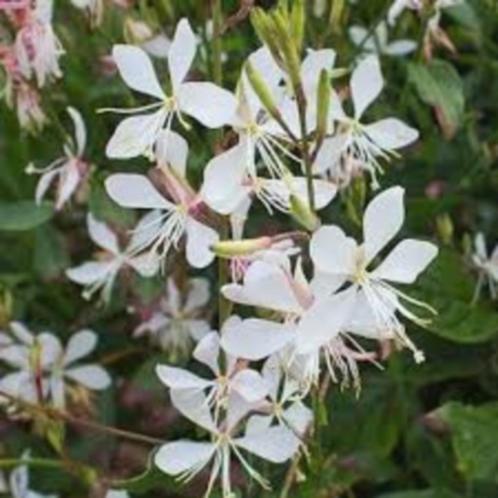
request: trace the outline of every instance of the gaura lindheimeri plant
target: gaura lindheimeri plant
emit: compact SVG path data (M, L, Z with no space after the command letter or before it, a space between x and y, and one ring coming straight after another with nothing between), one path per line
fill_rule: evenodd
M34 197L41 213L50 187L55 186L54 226L68 228L67 249L74 266L64 267L53 281L42 272L49 264L37 253L36 277L46 285L61 285L62 277L82 287L84 299L100 293L101 307L81 300L57 320L70 319L65 336L44 331L36 334L9 316L0 335L0 402L12 421L20 417L60 455L65 469L81 478L93 494L110 498L127 498L126 483L106 474L114 460L98 470L75 467L65 441L82 436L45 423L53 418L60 425L82 422L74 407L91 408L91 393L111 387L111 368L119 374L118 388L141 391L145 369L153 373L154 388L139 400L144 412L156 414L143 400L150 394L167 418L168 433L151 436L108 427L98 418L83 426L156 446L150 453L151 465L182 482L205 479L205 498L220 486L222 498L234 498L249 478L270 490L265 463L282 464L292 459L287 485L297 481L302 457L309 468L315 464L313 438L319 431L329 387L361 393L364 363L381 371L384 358L396 349L408 348L417 364L426 359L406 325L426 326L436 310L408 289L439 255L433 242L399 236L405 221L405 187L380 179L403 148L418 142L419 131L384 110L389 102L374 105L386 83L380 66L386 61L418 50L416 42L388 31L404 9L423 11L427 2L395 1L375 26L340 26L348 50L324 47L327 36L317 35L317 49L305 45L306 1L283 1L269 13L251 5L250 16L263 46L244 53L237 62L232 56L239 46L220 46L222 34L235 28L215 10L223 2L213 2L212 22L192 24L184 17L174 27L161 23L177 15L165 2L154 16L156 2L107 2L104 18L102 0L70 0L73 6L91 14L95 23L83 25L102 37L107 19L123 28L93 60L112 60L112 70L94 78L109 78L109 92L89 91L91 105L125 116L117 126L112 116L90 124L90 114L83 105L93 144L87 144L87 129L80 113L62 98L64 84L77 94L58 62L63 50L52 25L52 5L50 1L0 2L11 26L10 43L1 43L0 60L6 72L8 100L16 104L20 125L39 128L54 116L51 89L74 123L74 137L62 141L63 155L45 168L28 167L27 172L40 174ZM479 274L476 297L486 283L495 298L498 279L497 249L488 256L483 235L477 235L472 263ZM12 471L9 491L17 498L42 497L29 490L26 465ZM440 11L454 1L435 1L426 28L438 33ZM43 323L44 316L32 316L39 300L37 294L27 306L27 323ZM130 347L92 360L98 343L105 354L120 339ZM187 434L173 423L181 415L196 427ZM91 180L88 147L101 161ZM360 4L352 2L339 20L355 13ZM324 18L328 2L313 2ZM334 21L338 2L331 2L330 24ZM67 33L58 29L65 46Z

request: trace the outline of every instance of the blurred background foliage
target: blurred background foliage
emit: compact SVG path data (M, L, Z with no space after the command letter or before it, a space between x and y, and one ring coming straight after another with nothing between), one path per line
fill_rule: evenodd
M409 353L391 354L382 372L372 366L363 366L361 396L334 388L319 411L314 442L298 470L299 481L288 496L315 498L497 498L498 490L498 308L484 291L477 304L471 305L477 278L470 261L474 233L484 231L491 248L498 239L498 5L495 0L471 0L445 11L441 24L455 46L455 53L437 47L429 63L420 50L410 56L381 58L386 86L381 98L369 112L371 117L393 115L420 129L421 139L385 170L382 187L400 183L407 189L407 234L437 239L441 249L439 258L417 285L417 296L432 304L440 313L427 330L413 329L408 332L426 353L427 362L415 366ZM84 222L86 203L95 216L124 231L133 225L133 215L118 208L107 198L101 183L111 171L143 171L146 161L110 161L103 152L117 120L113 115L95 113L100 107L128 105L136 99L114 73L104 70L104 60L114 43L123 42L125 18L141 19L171 36L177 19L187 15L206 43L195 65L200 77L213 78L212 47L205 24L212 12L208 0L139 0L128 10L108 7L102 26L92 30L83 15L64 0L55 1L55 27L68 54L62 60L64 77L43 94L43 104L52 122L35 137L20 129L15 116L2 102L0 112L0 320L20 319L36 330L51 329L63 336L87 325L100 333L100 355L118 380L114 389L99 397L93 415L102 422L166 439L192 431L169 407L165 391L154 378L153 365L165 355L129 337L136 320L126 310L136 298L145 303L161 293L161 282L136 280L116 292L107 308L82 300L79 289L64 277L64 269L89 258L94 250L87 236ZM148 446L118 440L110 436L69 429L67 450L70 456L120 480L133 496L160 497L201 496L204 482L179 488L153 468L132 479L147 467ZM71 104L82 112L89 131L89 157L95 167L87 188L78 201L55 215L49 202L34 210L32 200L36 180L23 171L30 160L44 166L60 154L64 129L71 129L64 109ZM390 0L330 1L318 17L314 12L314 0L310 0L306 36L312 48L333 47L338 53L337 67L350 67L359 50L348 38L347 27L355 23L373 30L385 16ZM223 68L223 86L234 89L243 59L259 44L244 12L253 2L227 0L221 3L226 29L220 41L227 58ZM40 454L51 454L50 444L30 433L28 425L2 420L0 445L8 455L30 445ZM322 217L358 231L353 220L365 203L364 186L359 180ZM81 481L68 473L43 469L33 472L39 488L66 497L87 496ZM191 146L189 170L193 183L199 183L205 163L218 146L215 132L207 140L194 128L186 134ZM391 35L421 41L424 25L414 14L405 13ZM243 496L280 496L286 470L268 468L275 493L265 493L239 477ZM260 234L273 228L261 210L248 231ZM215 270L204 272L215 283ZM338 88L347 85L346 78L337 80ZM270 8L274 1L254 2ZM164 62L155 65L164 72Z

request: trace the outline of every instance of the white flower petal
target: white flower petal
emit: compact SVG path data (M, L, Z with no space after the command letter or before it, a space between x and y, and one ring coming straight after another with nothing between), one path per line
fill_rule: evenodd
M397 40L390 43L384 48L384 53L388 55L395 56L399 56L406 55L416 50L417 44L414 40L404 39L402 40Z
M182 177L186 176L187 159L189 150L187 141L182 136L175 132L170 130L163 130L159 135L156 145L156 158L160 165L164 165L169 164L174 171Z
M160 261L158 257L153 253L149 252L149 253L144 254L128 259L127 262L141 277L148 278L155 276L159 272L160 266Z
M237 372L233 377L230 382L231 389L235 390L239 394L248 402L256 402L265 398L269 391L267 384L261 375L253 369L245 369Z
M143 175L131 173L120 173L112 175L106 179L105 184L107 192L112 199L118 204L127 208L168 210L174 208L173 204L160 194L149 179Z
M384 191L376 196L368 205L365 211L363 222L364 245L366 261L369 262L392 240L399 231L404 221L405 216L404 207L404 188L397 186Z
M345 277L354 272L357 248L357 244L353 239L346 236L342 229L336 226L323 226L316 231L313 235L310 244L310 256L315 266L322 272Z
M296 350L299 355L306 355L314 352L326 344L331 340L338 336L351 313L356 300L356 288L350 288L332 296L319 298L304 315L297 326L296 339Z
M190 26L189 21L185 18L179 21L172 41L168 53L168 63L171 82L175 96L180 89L180 85L185 79L194 59L197 47L197 39Z
M181 111L193 117L203 125L209 128L218 128L231 123L235 115L237 107L237 101L234 95L228 91L209 82L190 82L182 84L179 98L179 106Z
M213 229L189 216L187 219L186 228L187 237L186 248L186 253L187 261L195 268L203 268L209 265L214 259L215 255L210 249L212 245L219 241L219 234Z
M247 319L224 330L221 340L221 344L224 350L229 354L235 357L256 361L267 357L281 350L287 345L295 339L295 330L293 326L276 322L260 319Z
M218 361L220 349L220 340L218 332L211 332L202 338L197 345L192 354L193 357L198 361L206 365L217 375L219 372L219 366Z
M71 280L81 285L88 285L108 277L114 272L116 271L116 266L114 261L109 262L88 262L76 267L72 268L66 270L66 276Z
M60 210L73 194L77 188L81 179L80 171L77 163L75 160L71 160L61 167L56 202L56 209Z
M90 330L80 330L71 336L66 346L64 357L64 365L68 365L79 359L89 355L96 347L98 340L97 334Z
M86 129L85 124L81 115L79 111L72 107L68 107L67 111L73 121L75 134L77 155L80 157L82 156L86 145Z
M164 99L164 93L158 80L154 68L150 59L146 52L138 47L130 45L114 45L112 53L113 58L124 81L130 88L139 92L153 96L160 100Z
M184 312L190 313L204 306L209 302L210 296L210 284L208 280L204 278L192 278L188 283L188 292L186 300L184 307Z
M202 390L212 385L212 382L198 376L185 369L163 365L158 365L156 368L156 373L162 383L172 390L186 389L197 390Z
M112 382L111 378L105 369L99 365L86 365L84 366L71 368L65 371L65 375L71 379L81 384L87 388L93 390L103 390L109 387Z
M410 239L406 239L399 243L386 258L371 274L372 278L402 283L413 283L437 255L439 249L433 244L428 242Z
M202 391L196 390L185 390L171 390L170 395L172 403L179 412L185 417L201 427L202 427L211 432L216 432L216 426L212 416L206 396Z
M415 129L410 127L398 119L392 118L387 118L363 127L363 130L375 144L385 150L395 150L406 146L416 141L419 136L419 132Z
M40 204L44 197L51 184L55 179L61 172L60 168L56 168L48 171L42 174L39 179L36 187L35 196L35 200L37 204Z
M311 102L309 103L316 106L316 93L322 70L331 70L334 65L336 57L336 52L331 49L325 49L315 50L309 49L303 62L301 68L301 79L303 83L305 94L315 97L315 102Z
M213 209L222 214L230 214L240 203L240 197L246 195L242 187L242 181L245 175L246 146L243 142L211 159L204 170L204 179L201 191L201 195L208 205Z
M288 460L295 454L299 447L300 443L299 439L288 429L282 426L275 426L262 431L249 434L241 438L233 440L237 446L244 449L257 456L274 463L282 463Z
M286 273L281 267L266 261L255 261L246 272L242 285L236 284L230 284L223 287L222 292L226 298L237 303L250 305L287 313L300 313L302 308L293 290L291 282L291 276Z
M376 98L380 93L383 87L383 79L380 68L379 59L375 56L369 56L362 60L353 72L351 79L351 90L355 113L355 118L359 119L367 108Z
M167 117L167 110L162 108L157 111L147 114L129 117L122 120L116 128L106 147L106 156L113 159L128 159L142 155L149 151L154 145Z
M215 453L215 447L212 443L183 441L177 441L162 445L154 456L154 462L157 467L167 474L175 476L183 473L193 468L200 468L208 463Z
M116 234L103 222L98 221L91 213L87 213L87 225L90 237L98 246L116 255L119 254L119 243Z
M330 170L334 170L343 153L345 150L348 143L349 135L344 133L325 139L323 142L316 157L313 165L313 169L316 174L322 174Z

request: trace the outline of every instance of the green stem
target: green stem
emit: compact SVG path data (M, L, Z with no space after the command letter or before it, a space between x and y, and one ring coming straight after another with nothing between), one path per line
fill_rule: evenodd
M5 459L0 459L0 468L6 468L15 467L19 466L24 465L43 468L57 468L64 467L64 463L62 461L58 460L39 458L30 458L26 459L22 458L7 458Z

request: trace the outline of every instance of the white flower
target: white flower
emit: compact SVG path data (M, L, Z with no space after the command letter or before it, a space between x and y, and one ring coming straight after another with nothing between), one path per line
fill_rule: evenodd
M403 300L409 304L432 309L423 303L414 299L392 286L389 282L412 284L438 253L437 247L432 243L410 239L402 240L374 270L370 267L379 254L399 232L404 220L404 208L403 204L404 190L400 187L393 187L376 196L366 208L363 223L363 245L358 245L355 240L346 236L340 227L331 225L322 227L313 234L310 245L310 254L315 267L315 278L314 285L317 292L331 293L342 287L347 282L351 283L356 295L355 311L348 328L351 332L364 336L379 339L396 339L413 351L416 361L423 361L423 353L416 348L406 335L396 313L421 325L424 321L419 318L404 305Z
M50 386L50 371L60 352L60 344L57 338L52 334L45 332L35 335L19 322L12 322L9 327L9 333L1 333L0 359L16 371L6 374L0 381L0 391L21 400L35 404L43 401L48 397ZM10 400L0 396L0 402L10 404Z
M342 333L350 317L354 296L349 290L332 296L313 292L306 279L299 263L293 276L289 266L267 261L256 261L249 268L245 275L243 284L229 284L222 288L223 296L236 303L268 309L280 313L284 319L283 323L265 319L246 319L236 326L231 327L222 337L222 346L230 355L256 361L280 352L285 356L287 365L292 368L297 378L304 384L303 388L306 392L313 383L317 383L320 373L320 360L323 355L327 368L333 380L337 382L336 367L340 372L344 383L348 383L351 378L357 386L359 381L355 360L357 345ZM345 341L350 342L354 349L350 349Z
M72 336L65 349L58 338L49 332L45 332L35 335L19 322L12 322L9 327L13 336L8 344L9 335L2 334L2 341L4 345L0 350L0 359L18 371L7 374L0 382L0 390L16 398L35 404L50 399L58 408L63 408L65 404L65 393L72 382L92 390L99 390L107 388L111 382L109 375L102 367L96 364L72 365L76 361L92 352L97 344L97 337L94 332L87 330L79 331Z
M265 428L270 427L275 420L281 425L287 427L300 438L304 436L313 419L313 413L301 400L302 396L300 390L299 384L294 379L290 378L281 358L277 355L272 355L265 363L262 369L262 375L266 382L269 389L269 395L270 401L264 401L257 409L265 414L256 414L251 416L248 422L246 432L257 432Z
M185 285L186 293L182 294L171 276L167 281L167 293L159 302L158 308L149 319L142 323L134 330L134 337L139 337L149 333L154 341L165 351L170 353L173 357L185 355L189 351L193 341L199 341L209 332L210 328L208 321L202 317L205 312L205 307L210 300L209 281L202 278L191 278Z
M141 93L155 97L155 103L127 111L131 113L154 110L154 112L127 118L119 124L107 146L106 153L111 158L130 158L144 154L149 156L162 129L170 130L175 115L183 122L182 112L191 116L205 126L211 128L217 128L229 123L235 111L236 105L235 97L229 92L209 82L184 82L195 56L197 43L196 38L187 20L183 18L178 25L168 53L168 63L171 87L171 95L166 94L161 87L149 57L141 48L128 45L116 45L113 49L113 56L121 76L130 88Z
M212 414L206 396L200 391L192 391L171 391L171 402L184 416L209 432L211 438L211 442L198 442L183 440L167 443L160 447L154 458L155 464L164 472L184 481L190 480L204 468L212 462L208 486L205 496L209 496L219 475L224 497L232 496L230 472L232 455L238 459L245 471L265 488L269 488L269 484L263 478L248 462L243 452L247 452L273 463L283 463L292 457L299 448L300 441L290 430L280 425L267 428L260 431L247 433L241 437L236 435L238 423L247 415L248 407L239 399L232 396L229 401L225 419L217 424Z
M23 75L28 79L34 74L36 77L38 86L43 87L51 79L62 77L62 73L59 66L59 58L64 52L63 48L52 27L53 5L53 0L36 0L35 7L28 15L27 20L17 33L15 43L15 50L20 69Z
M98 340L97 334L90 330L82 330L73 334L70 338L65 348L60 347L60 350L56 360L50 370L50 391L51 399L54 405L59 408L65 408L66 402L66 394L72 384L80 385L90 390L103 390L108 388L111 384L111 378L105 369L101 366L95 363L85 364L74 364L82 358L92 353L96 347Z
M387 159L396 154L396 150L416 141L419 135L417 131L395 118L388 118L366 125L361 122L364 113L381 92L384 83L380 68L379 61L376 56L368 56L360 62L353 72L350 84L355 116L349 117L344 113L338 96L334 94L332 98L332 114L337 124L337 131L335 135L325 140L317 156L314 167L316 173L324 173L331 169L333 175L341 165L341 161L348 163L352 157L361 163L362 167L371 174L374 186L378 186L376 172L383 172L377 158L381 157Z
M36 190L35 197L36 202L40 203L52 183L57 181L56 204L56 209L60 210L74 193L89 170L89 164L84 160L83 156L86 143L86 129L80 113L72 107L68 107L67 111L73 121L75 133L74 140L69 139L64 147L64 156L57 159L45 168L37 169L33 164L29 164L25 171L30 174L34 173L41 174Z
M129 494L127 491L121 490L114 490L110 489L112 490L108 490L105 496L105 498L129 498Z
M70 0L73 6L79 9L87 12L91 17L93 22L98 25L102 21L104 6L103 0Z
M57 498L57 495L50 494L50 495L41 494L30 489L29 484L29 470L27 464L21 464L12 471L9 477L9 489L12 498ZM30 456L30 451L28 450L23 452L21 460L29 460Z
M415 41L407 39L402 39L391 42L388 42L388 25L382 21L371 35L365 27L355 25L350 27L348 32L351 40L357 46L361 45L364 52L367 53L380 54L392 56L399 56L406 55L412 52L416 49L417 45Z
M224 355L224 367L221 359L222 353L220 346L220 335L213 331L204 337L198 344L193 353L194 358L208 367L214 375L214 379L206 379L182 368L163 365L156 366L157 374L161 381L172 390L195 390L207 392L207 401L211 404L223 406L227 403L231 394L235 392L248 402L256 402L261 400L268 394L268 387L265 381L257 371L237 364L237 359L228 355ZM233 316L224 322L221 334L223 335L226 331L240 323L240 318ZM217 410L214 417L217 418Z
M104 223L97 220L89 213L87 217L87 225L89 234L94 243L105 251L97 261L86 262L79 266L66 270L66 274L69 279L81 285L85 285L84 297L88 299L96 292L100 290L102 298L105 302L109 301L114 283L119 272L125 268L132 268L142 276L147 277L153 276L159 269L157 262L148 255L135 255L130 253L136 242L137 234L141 227L140 222L135 229L136 233L131 238L127 248L122 251L116 234Z
M187 183L185 173L188 145L182 137L173 132L167 133L167 138L163 132L158 143L159 165L156 172L172 200L165 197L146 176L135 174L113 174L106 181L107 192L114 201L123 207L153 210L145 217L137 234L135 250L139 252L148 248L153 258L157 255L164 261L171 247L178 249L180 241L186 235L186 256L189 264L197 268L207 267L213 260L215 255L210 251L210 246L219 240L219 235L213 228L197 220L203 216L203 202Z
M474 298L474 302L478 299L483 286L487 283L491 297L495 300L498 295L497 291L498 277L498 244L489 256L486 246L486 241L484 236L482 233L478 233L475 238L474 244L475 248L475 252L472 256L472 260L479 273L478 280L475 291Z

